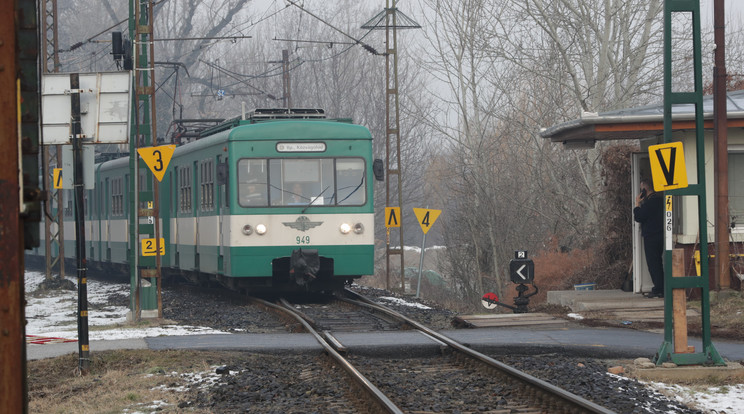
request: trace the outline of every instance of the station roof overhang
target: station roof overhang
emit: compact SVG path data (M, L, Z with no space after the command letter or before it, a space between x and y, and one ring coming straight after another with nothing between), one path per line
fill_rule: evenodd
M575 149L586 148L592 148L597 141L625 140L649 138L663 134L663 104L659 104L599 113L583 113L580 118L545 128L540 131L540 136L557 143L563 143L565 148ZM727 120L728 128L744 128L744 91L734 91L727 94ZM672 132L695 130L695 107L691 104L672 106ZM713 130L713 105L712 96L706 96L703 100L704 128Z

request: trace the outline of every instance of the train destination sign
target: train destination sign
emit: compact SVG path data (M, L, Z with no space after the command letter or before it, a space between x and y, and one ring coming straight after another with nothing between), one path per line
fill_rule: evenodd
M148 166L158 181L162 181L163 178L176 147L175 145L163 145L163 146L139 148L137 151Z
M659 192L663 191L688 187L688 182L684 157L682 142L673 142L664 144L649 146L649 158L653 181L654 191Z
M296 143L281 142L276 144L276 148L277 152L326 152L326 144L322 142Z

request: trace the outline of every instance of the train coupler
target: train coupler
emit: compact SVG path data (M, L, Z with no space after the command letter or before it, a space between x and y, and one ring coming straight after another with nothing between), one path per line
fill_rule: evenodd
M290 259L290 276L297 284L305 286L307 285L316 279L320 269L320 260L318 250L314 249L300 249L292 251Z

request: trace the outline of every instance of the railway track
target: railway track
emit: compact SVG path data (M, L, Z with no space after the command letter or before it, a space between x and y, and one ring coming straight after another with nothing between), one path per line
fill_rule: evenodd
M522 413L612 413L605 408L475 351L393 310L379 305L357 293L347 290L337 300L365 311L357 312L332 310L327 318L322 312L330 306L306 306L301 310L284 299L278 304L257 300L265 305L290 314L323 346L329 357L353 379L357 387L368 400L371 412L401 413L405 412L426 413L458 411L463 412L473 411L495 413L517 412ZM380 323L384 321L391 327L415 329L440 344L445 354L436 358L413 358L370 361L358 356L348 356L346 347L332 335L334 330L374 330L369 327ZM400 384L406 384L402 390Z

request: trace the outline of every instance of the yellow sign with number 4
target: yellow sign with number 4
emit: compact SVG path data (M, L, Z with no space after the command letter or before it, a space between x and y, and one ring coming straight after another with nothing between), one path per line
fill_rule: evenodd
M426 234L437 219L441 213L441 210L429 209L417 208L413 208L413 210L418 222L420 225L424 234Z

